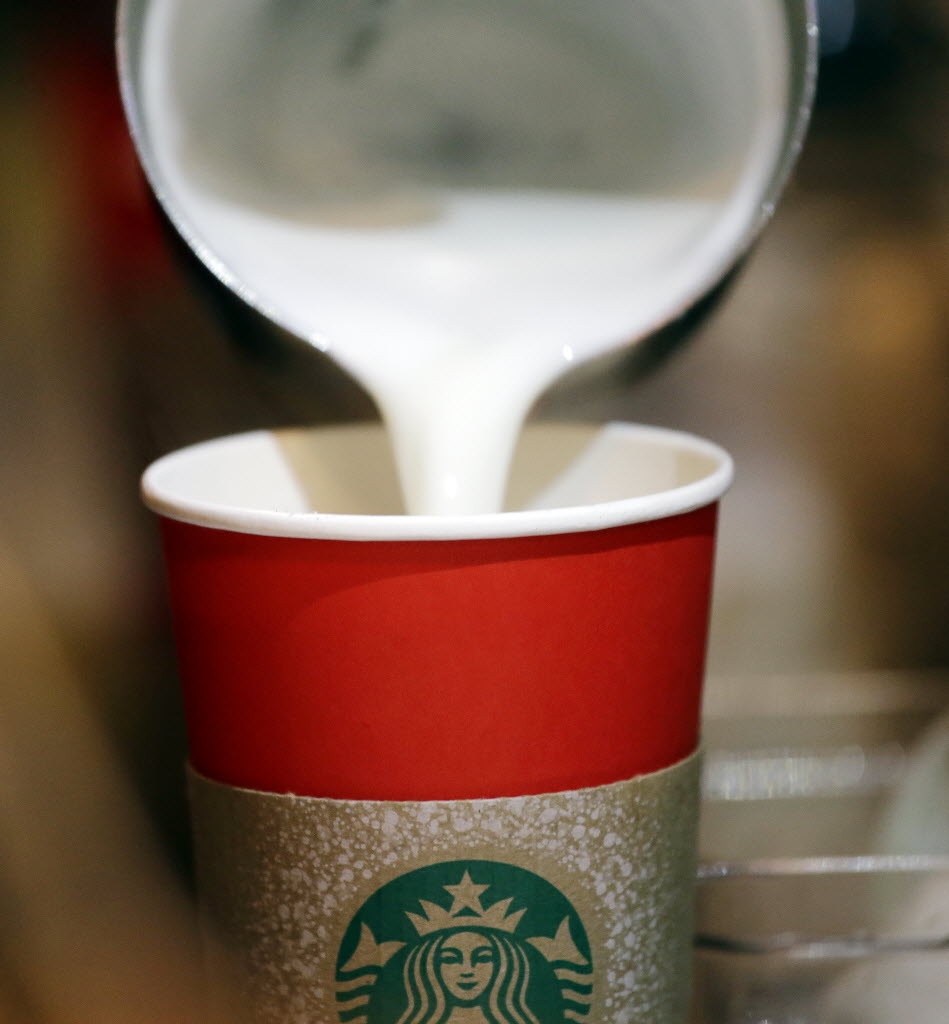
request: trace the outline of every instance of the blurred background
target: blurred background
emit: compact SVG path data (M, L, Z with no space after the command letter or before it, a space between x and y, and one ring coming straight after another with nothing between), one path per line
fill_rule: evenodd
M35 0L0 13L0 119L5 142L0 170L0 649L0 1022L196 1020L183 763L185 747L154 519L138 503L137 478L152 458L186 443L259 426L372 416L369 400L309 349L240 343L180 274L149 201L124 126L114 74L111 2ZM944 468L949 426L949 4L945 0L824 0L820 92L809 142L775 221L720 309L688 348L646 374L632 364L594 381L562 385L542 402L542 415L636 420L693 430L723 443L737 458L739 478L724 506L710 665L705 853L731 857L917 847L949 853L945 792L929 784L949 771L939 714L949 701L949 477ZM774 764L795 765L794 782L775 782Z

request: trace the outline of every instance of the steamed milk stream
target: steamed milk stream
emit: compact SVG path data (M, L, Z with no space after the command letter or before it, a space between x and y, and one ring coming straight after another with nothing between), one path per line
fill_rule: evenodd
M685 186L664 188L659 170L644 191L614 187L623 164L637 160L636 123L623 123L627 69L589 58L569 41L521 39L521 60L567 68L578 91L591 97L589 111L576 114L577 149L608 151L605 187L581 187L598 176L583 165L577 173L580 187L564 188L549 160L544 172L522 173L515 137L507 182L501 180L503 150L489 169L487 185L464 180L410 182L396 174L367 175L372 159L360 162L343 124L334 134L333 102L350 102L353 120L374 116L344 96L353 76L328 77L311 101L326 106L311 203L295 198L279 203L258 200L261 194L215 178L193 153L199 147L170 54L183 47L176 23L187 0L154 3L146 33L142 94L163 194L180 210L179 226L222 279L276 321L340 361L375 397L391 435L409 512L429 514L482 513L501 509L508 463L524 419L537 395L565 369L648 332L672 317L727 268L735 242L748 232L769 179L783 128L787 66L755 67L755 96L744 96L750 128L738 149L711 168L691 168ZM730 0L748 33L782 39L784 30L776 0ZM426 58L409 31L394 50L387 41L376 58L381 76ZM267 161L267 135L259 126L247 125L249 158ZM491 76L475 67L459 98L442 97L449 113ZM554 119L537 129L553 138L559 111L539 95L536 118ZM495 37L482 25L486 48L510 45L512 28L501 23ZM455 126L450 158L474 144ZM239 100L221 106L222 132ZM413 126L396 124L392 130L412 137ZM366 128L379 135L389 129L381 121ZM704 137L695 160L715 142ZM473 31L460 24L444 31ZM258 153L250 143L261 134Z

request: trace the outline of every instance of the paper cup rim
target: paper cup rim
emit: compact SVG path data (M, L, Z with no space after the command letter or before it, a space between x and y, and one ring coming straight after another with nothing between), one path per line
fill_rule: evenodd
M288 538L363 541L395 541L491 539L578 533L658 520L693 511L716 502L731 485L735 469L730 455L715 443L686 432L659 427L613 422L603 428L627 435L631 439L651 441L686 454L708 458L713 464L711 471L696 481L643 496L576 506L452 516L294 512L255 509L185 497L176 491L171 479L182 462L220 446L233 445L270 431L254 431L222 437L181 448L154 461L143 474L140 491L145 504L160 516L197 526L252 535Z

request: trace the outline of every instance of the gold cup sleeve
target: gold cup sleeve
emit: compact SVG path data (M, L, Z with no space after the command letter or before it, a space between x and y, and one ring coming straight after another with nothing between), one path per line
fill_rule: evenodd
M666 769L614 784L568 792L479 800L400 802L333 800L266 793L225 786L190 772L199 894L215 948L229 969L218 974L219 996L235 1018L265 1024L398 1024L402 1021L476 1021L476 1007L491 1004L483 1019L589 1022L593 1024L682 1024L688 1012L699 773L697 754Z

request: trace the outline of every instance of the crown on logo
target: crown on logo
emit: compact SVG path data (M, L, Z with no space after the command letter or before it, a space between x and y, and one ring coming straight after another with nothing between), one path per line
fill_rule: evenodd
M451 928L455 929L467 925L490 928L508 933L514 932L526 908L507 914L514 897L496 902L486 909L482 906L481 895L491 886L474 884L467 869L458 885L447 885L443 887L453 898L452 906L448 909L425 900L418 900L424 911L424 916L410 912L405 912L420 936Z

